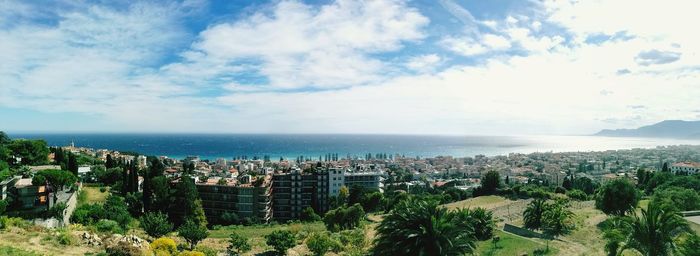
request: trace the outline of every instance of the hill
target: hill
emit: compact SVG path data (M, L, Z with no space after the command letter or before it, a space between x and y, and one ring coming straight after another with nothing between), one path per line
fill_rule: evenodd
M640 127L636 129L605 129L593 135L599 136L622 137L644 137L667 138L687 139L694 138L700 138L700 121L669 120L667 120L654 124Z

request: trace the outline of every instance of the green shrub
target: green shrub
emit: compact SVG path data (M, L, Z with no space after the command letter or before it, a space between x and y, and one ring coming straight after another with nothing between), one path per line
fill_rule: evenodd
M67 230L63 230L59 232L59 233L56 237L57 242L62 245L75 245L77 242L77 240L75 236Z
M102 193L104 193L108 190L104 187L100 187L99 191Z
M95 228L99 231L101 232L116 233L122 233L122 230L120 226L116 221L105 219L101 219L95 224Z

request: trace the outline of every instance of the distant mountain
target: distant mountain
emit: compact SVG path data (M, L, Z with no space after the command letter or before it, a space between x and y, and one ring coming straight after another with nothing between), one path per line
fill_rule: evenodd
M641 127L634 129L617 129L613 130L609 129L605 129L593 135L599 136L622 137L646 137L669 138L687 139L692 138L700 139L700 121L667 120L655 124Z

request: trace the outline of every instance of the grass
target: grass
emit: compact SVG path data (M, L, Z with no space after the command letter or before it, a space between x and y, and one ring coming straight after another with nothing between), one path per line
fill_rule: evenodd
M532 255L536 249L542 249L546 248L546 245L536 241L505 232L499 230L494 234L500 238L498 245L495 249L491 240L481 241L477 243L476 255L488 256L495 255L524 255L522 254ZM547 255L557 255L558 250L552 246L550 246L550 251Z
M310 223L298 223L282 224L264 225L242 226L228 226L220 228L216 230L210 230L209 237L202 242L202 245L212 248L219 251L223 251L228 245L228 237L234 232L244 237L249 239L249 242L253 248L250 252L244 255L253 255L271 250L273 249L266 245L265 238L264 236L275 230L289 230L296 233L305 234L316 232L325 231L326 229L322 222L314 222ZM290 255L304 255L308 254L308 250L305 245L299 245L290 250Z
M84 186L79 193L78 198L78 205L88 204L93 203L101 203L105 202L107 197L109 194L109 189L108 187L104 193L99 190L103 187L90 187Z
M29 251L9 246L0 246L0 256L37 256L42 255L31 251Z
M497 196L482 196L455 202L443 205L449 209L466 208L472 208L481 207L487 209L491 209L503 205L507 204L509 200L503 197Z

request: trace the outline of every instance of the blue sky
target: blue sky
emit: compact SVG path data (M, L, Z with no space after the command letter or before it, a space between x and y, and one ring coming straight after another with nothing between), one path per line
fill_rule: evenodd
M46 3L0 0L0 120L0 129L5 131L287 133L387 133L410 134L589 134L603 128L635 127L667 119L697 120L699 116L700 38L693 33L699 18L693 11L700 5L693 1L644 2L630 1L480 1L473 0L407 1L222 1L58 1Z

